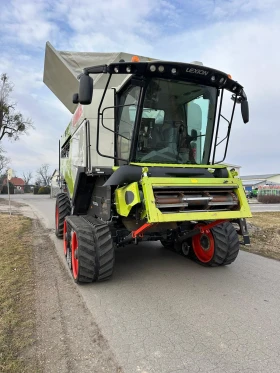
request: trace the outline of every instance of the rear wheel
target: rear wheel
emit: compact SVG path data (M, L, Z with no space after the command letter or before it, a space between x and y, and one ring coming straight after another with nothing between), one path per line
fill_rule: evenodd
M64 223L66 216L70 215L71 211L71 206L69 198L67 194L65 193L59 193L56 198L55 215L55 233L58 238L62 238L63 237Z
M192 248L197 262L203 265L210 266L218 266L227 265L233 262L236 258L238 254L239 250L239 240L238 235L235 229L231 223L227 222L215 226L211 229L207 230L203 233L193 236L192 241ZM199 222L195 227L196 228L206 225Z

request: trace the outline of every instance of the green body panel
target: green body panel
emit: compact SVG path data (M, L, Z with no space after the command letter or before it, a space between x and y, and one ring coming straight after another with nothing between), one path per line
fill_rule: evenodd
M66 182L70 197L71 199L73 194L74 189L74 185L75 181L72 175L71 164L71 158L66 160L63 168L63 172L62 173Z
M61 174L65 180L67 185L67 188L69 192L70 198L72 198L73 193L74 189L74 185L76 176L72 174L73 165L72 158L72 149L71 142L72 144L72 139L70 139L70 148L69 157L67 158L61 158L60 162L61 162L60 166L61 170L60 169Z
M61 147L64 144L71 135L71 130L72 122L71 120L67 127L65 131L61 137Z
M138 184L139 183L135 182L128 185L117 189L115 193L116 199L116 208L119 215L126 217L128 216L130 212L132 207L141 202ZM126 194L129 193L130 200L126 203Z

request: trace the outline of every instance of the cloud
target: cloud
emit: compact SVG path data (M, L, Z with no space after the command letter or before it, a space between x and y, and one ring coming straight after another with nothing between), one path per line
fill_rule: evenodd
M34 166L41 162L50 161L53 168L57 165L57 141L70 120L70 115L63 106L42 83L45 41L49 40L59 50L114 52L122 51L169 60L178 60L184 62L200 60L206 65L228 72L244 86L249 99L251 119L249 124L243 125L238 106L234 121L227 160L242 165L242 173L277 172L279 168L277 159L279 131L278 126L278 90L279 84L278 69L280 54L278 48L280 33L280 5L278 0L234 0L230 1L218 0L199 0L195 2L178 0L143 0L137 4L128 0L106 0L93 4L91 0L76 2L68 0L55 1L51 0L27 0L23 2L13 1L1 3L0 19L2 30L1 39L0 72L7 72L15 84L14 98L18 103L18 108L33 119L37 130L16 144L4 143L17 168L29 167L34 158Z
M1 4L1 10L0 19L2 27L2 32L4 32L3 40L12 43L18 44L20 43L30 45L33 47L38 46L40 47L42 42L49 38L58 31L56 24L51 20L48 14L48 2L40 0L35 1L27 0L23 2L14 0Z

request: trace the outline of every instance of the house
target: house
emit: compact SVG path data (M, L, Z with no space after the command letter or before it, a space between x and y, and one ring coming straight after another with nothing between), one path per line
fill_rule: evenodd
M280 173L276 174L271 174L257 175L253 175L241 176L241 179L246 191L250 191L259 187L259 186L268 185L276 185L280 184Z
M21 192L24 192L24 188L25 184L24 180L18 177L12 177L10 181L10 183L12 183L14 185L15 189L16 189ZM3 181L3 186L6 185L7 185L7 179L6 177Z
M59 187L59 173L57 169L55 169L51 177L51 186L54 187Z
M50 196L51 198L56 197L56 196L61 190L60 191L59 176L59 171L56 169L55 169L51 177L51 191Z

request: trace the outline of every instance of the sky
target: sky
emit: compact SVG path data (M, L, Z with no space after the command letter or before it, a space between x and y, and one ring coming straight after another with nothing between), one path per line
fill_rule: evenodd
M13 99L24 116L32 118L35 128L15 142L5 139L2 144L12 161L12 167L18 176L27 171L34 171L44 163L49 163L51 171L58 167L58 140L71 119L71 115L65 107L43 83L43 76L45 45L48 40L58 50L85 52L127 52L161 59L185 62L202 61L204 65L221 70L232 75L233 79L243 85L248 97L250 112L250 122L244 125L238 106L233 124L226 162L242 166L240 175L257 174L280 173L280 159L279 92L280 80L279 76L280 0L142 0L138 2L127 0L105 0L101 1L85 0L76 1L62 0L0 0L0 22L1 26L0 43L0 73L7 73L14 86Z

